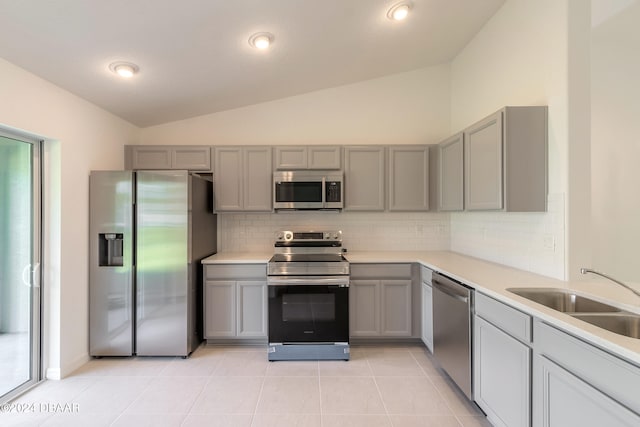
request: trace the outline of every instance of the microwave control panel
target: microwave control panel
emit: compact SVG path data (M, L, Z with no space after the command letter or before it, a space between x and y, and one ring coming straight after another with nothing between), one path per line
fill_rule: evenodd
M341 202L341 182L331 181L326 181L326 191L325 202Z

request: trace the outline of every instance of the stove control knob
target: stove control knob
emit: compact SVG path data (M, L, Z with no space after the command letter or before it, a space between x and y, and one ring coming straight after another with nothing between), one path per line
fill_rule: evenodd
M276 238L278 239L276 240L283 240L284 236L284 234L282 233L278 233Z
M284 239L288 241L293 239L293 234L290 232L285 232L284 235Z
M332 237L334 238L332 239L338 239L338 234L336 233L334 233Z

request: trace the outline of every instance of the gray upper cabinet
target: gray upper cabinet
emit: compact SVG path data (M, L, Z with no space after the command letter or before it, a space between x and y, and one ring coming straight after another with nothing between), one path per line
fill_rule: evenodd
M180 146L178 147L172 147L171 151L172 159L171 163L173 169L181 169L197 171L211 171L211 147L193 146Z
M275 168L279 170L284 170L307 169L308 162L307 157L307 147L303 146L279 146L275 148Z
M214 178L216 211L221 212L228 211L232 212L245 211L272 211L272 171L271 167L272 161L271 147L245 147L215 147L215 159Z
M338 146L308 146L308 169L341 169L342 165L342 147Z
M502 154L503 150L502 137L502 110L465 130L464 134L467 141L467 155L465 161L465 172L467 193L465 202L468 210L501 210L503 206L503 169Z
M341 169L342 163L342 147L338 146L279 146L275 148L275 168L278 170L318 169Z
M186 170L207 172L211 171L211 147L207 146L133 146L129 145L125 147L125 169L132 170Z
M389 146L388 151L388 210L393 211L427 211L429 207L429 147L422 145L412 146Z
M243 150L239 147L215 147L215 154L214 181L214 198L216 211L241 211L243 208L242 192L243 188L242 162L243 164L242 154Z
M352 211L384 211L385 207L385 148L381 146L351 146L344 149L345 179L345 193L344 209Z
M462 211L464 208L464 134L461 132L453 136L438 144L438 195L437 202L439 211Z
M529 106L527 107L506 107L464 130L464 170L465 206L467 210L499 210L519 212L545 211L547 191L547 106Z
M271 211L273 202L272 189L272 152L271 147L246 147L243 151L243 177L244 181L243 192L243 210L248 211Z

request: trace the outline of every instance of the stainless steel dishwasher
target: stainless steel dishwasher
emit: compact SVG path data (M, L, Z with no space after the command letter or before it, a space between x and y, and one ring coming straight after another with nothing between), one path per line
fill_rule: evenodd
M473 289L466 286L444 275L434 272L432 280L433 288L433 330L434 336L433 353L439 364L470 400L473 400L472 389L472 366L471 317L473 305Z

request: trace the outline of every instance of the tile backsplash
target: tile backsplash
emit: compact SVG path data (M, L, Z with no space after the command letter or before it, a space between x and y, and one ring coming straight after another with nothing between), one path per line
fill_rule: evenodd
M563 194L551 194L548 198L548 212L539 213L468 212L452 213L414 213L300 212L218 214L218 251L223 252L272 252L275 232L287 229L300 230L343 230L343 246L351 251L403 251L448 250L563 280L565 273L565 226L564 221L565 199Z
M356 251L449 250L449 215L438 213L402 213L312 212L294 212L218 214L218 251L223 252L252 251L272 251L276 231L289 230L343 230L343 246L349 250Z
M450 230L451 228L450 247L452 251L543 275L564 280L565 272L565 225L564 221L565 201L564 194L550 194L547 201L548 207L547 212L539 213L468 212L455 213L451 215Z

